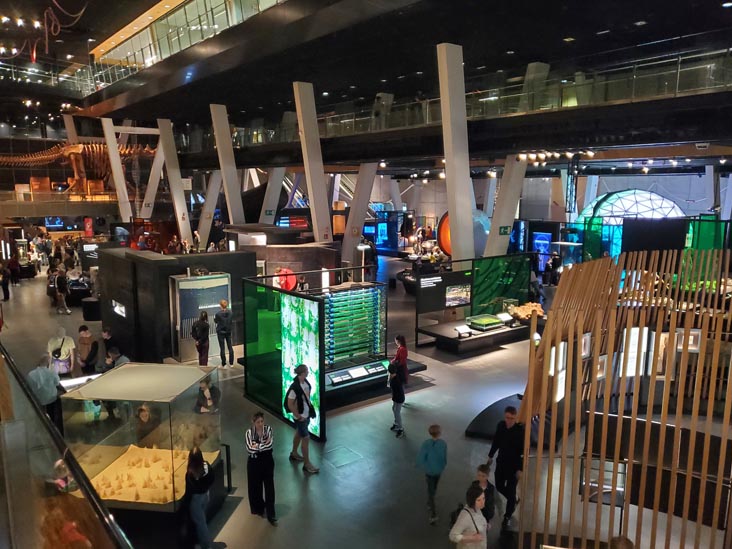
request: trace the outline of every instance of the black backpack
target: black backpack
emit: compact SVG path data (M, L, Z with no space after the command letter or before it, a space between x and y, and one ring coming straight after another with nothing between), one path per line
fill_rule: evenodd
M47 296L51 297L55 297L57 292L56 281L57 275L55 274L51 274L48 279L47 290Z
M296 403L298 398L305 398L304 393L298 382L297 384L297 379L294 379L287 391L283 400L283 408L286 414L291 414L288 404L288 396L291 390L295 392L296 398ZM309 403L309 409L310 419L315 418L317 414L314 409L310 400ZM306 378L305 383L312 389L311 385Z
M461 512L466 509L465 504L459 503L456 509L450 513L450 529L454 526ZM474 519L473 515L468 512L475 528L477 534L480 532Z

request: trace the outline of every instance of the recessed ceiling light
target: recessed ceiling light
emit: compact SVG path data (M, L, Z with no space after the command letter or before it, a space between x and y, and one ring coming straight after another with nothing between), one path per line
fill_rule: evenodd
M165 8L170 8L170 5L164 5Z
M725 164L727 160L725 159L727 158L720 158L719 163L721 164Z
M380 169L381 168L385 168L387 167L387 163L385 161L381 161L379 164Z
M570 43L576 40L575 39L574 37L566 37L562 39L564 40L563 41L567 43Z
M152 20L154 18L152 16L148 16L148 20Z
M41 26L41 25L40 21L36 20L33 23L34 28L40 28Z
M483 70L487 67L484 65L483 65L476 67L476 70Z
M329 96L329 92L325 91L323 93L322 91L322 95L323 97L327 97Z
M381 83L386 83L387 81L387 79L381 79L381 81L380 79Z
M100 49L101 52L105 52L105 49Z
M646 174L649 172L649 168L646 166L645 165L642 169L642 171L645 175Z
M515 51L511 50L507 50L506 53L507 55L511 55L515 54Z
M71 54L67 54L66 57L67 60L69 60L73 58L74 56Z
M354 85L350 85L349 88L350 89L354 90L354 89L358 88Z
M1 18L0 16L0 20L2 23L6 23L10 21L10 18L6 16L2 16Z
M632 23L638 27L644 26L648 23L646 21L642 20Z
M602 35L607 34L611 32L609 29L605 29L597 32L596 35Z
M403 75L400 75L396 78L400 80L405 78L407 76Z
M139 27L135 26L134 25L133 30L137 30L138 28Z
M21 27L22 26L24 25L24 20L20 18L19 17L16 21L17 26Z
M446 179L446 175L444 171L440 172L439 173L439 179Z
M732 8L732 2L724 2L721 4L723 8Z
M415 74L419 76L423 75L423 72L421 71L417 71Z

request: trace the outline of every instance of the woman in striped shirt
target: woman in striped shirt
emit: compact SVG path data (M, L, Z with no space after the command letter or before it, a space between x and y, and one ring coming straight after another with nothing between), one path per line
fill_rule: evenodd
M248 491L251 513L264 517L266 512L266 516L271 525L276 526L274 475L273 442L272 428L264 423L264 414L259 410L252 416L252 427L246 431L246 443L249 456L247 465L248 481Z

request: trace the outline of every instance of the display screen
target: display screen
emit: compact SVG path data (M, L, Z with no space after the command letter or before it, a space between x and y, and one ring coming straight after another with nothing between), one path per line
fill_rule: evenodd
M311 387L310 400L316 413L316 417L310 420L309 431L312 435L319 437L321 433L320 386L320 343L318 302L300 297L282 293L280 297L281 301L281 339L282 353L281 358L282 378L282 398L283 402L292 383L295 378L294 369L301 364L307 365L309 369L307 379ZM283 414L288 418L293 420L293 415L283 408Z
M532 246L534 252L538 252L539 266L539 270L543 272L546 266L546 262L551 254L550 246L552 239L552 234L544 232L534 232Z
M64 221L62 217L54 216L46 216L44 224L47 229L64 229Z
M470 284L461 284L459 285L447 286L445 293L445 307L447 308L468 305L470 304L471 286Z
M215 333L215 326L214 319L215 315L220 309L220 300L230 300L229 277L219 275L208 277L193 277L181 281L179 285L179 319L174 319L174 323L180 322L180 339L192 339L191 330L193 325L199 318L202 310L207 312L211 336Z
M472 271L457 271L426 275L418 277L417 292L417 313L424 313L442 310L451 307L465 306L470 304L472 281Z

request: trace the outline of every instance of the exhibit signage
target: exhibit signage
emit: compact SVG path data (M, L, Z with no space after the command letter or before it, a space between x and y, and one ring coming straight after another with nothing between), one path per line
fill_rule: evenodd
M499 229L499 235L505 236L509 236L511 232L512 227L510 226L500 226Z
M445 272L438 275L430 275L418 277L417 298L417 310L419 314L457 307L471 305L472 270Z

